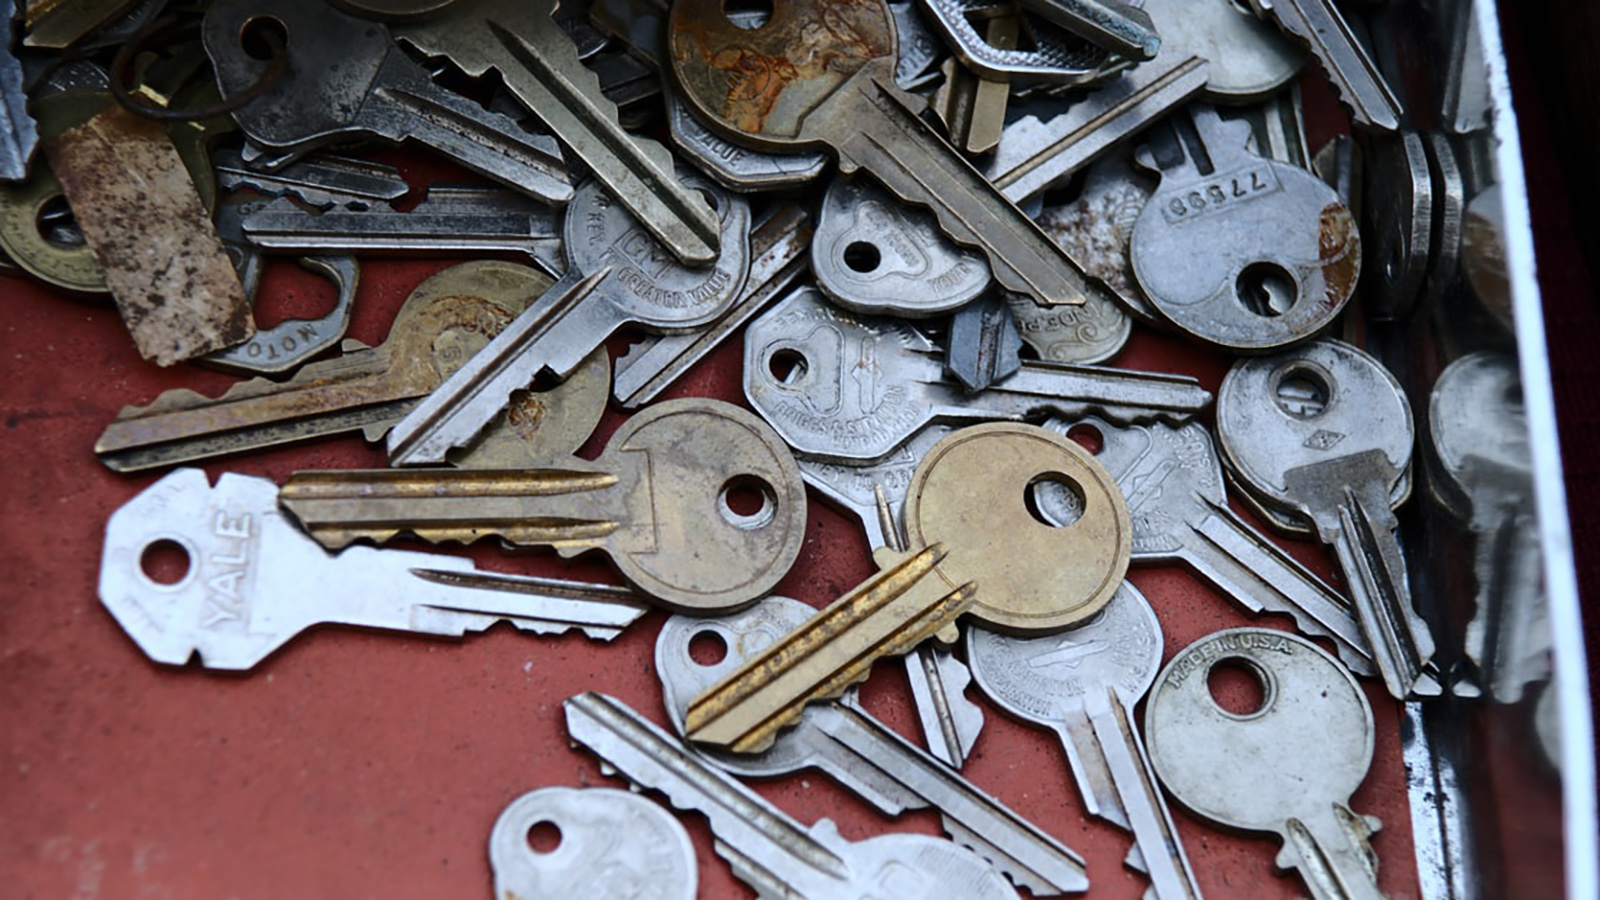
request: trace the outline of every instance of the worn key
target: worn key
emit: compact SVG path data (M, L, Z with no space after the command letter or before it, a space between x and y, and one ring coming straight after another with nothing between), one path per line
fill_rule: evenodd
M1308 640L1284 632L1257 628L1234 628L1207 635L1179 652L1158 675L1145 712L1145 735L1151 763L1162 784L1180 803L1200 816L1227 827L1278 834L1282 842L1277 865L1297 869L1315 900L1383 900L1377 880L1377 860L1368 840L1381 823L1348 808L1349 798L1366 776L1375 746L1372 711L1358 683L1342 665ZM1261 701L1256 709L1224 707L1209 686L1210 675L1220 667L1244 669L1261 687Z
M1399 128L1404 112L1402 105L1367 51L1356 38L1343 16L1331 0L1250 0L1250 4L1260 13L1276 22L1284 32L1308 47L1321 65L1355 124L1376 130L1393 132Z
M831 820L822 819L807 829L620 701L591 691L571 698L564 703L568 736L634 785L661 793L675 808L699 811L708 818L718 854L728 861L736 875L763 897L849 898L892 897L907 900L959 897L975 900L1015 900L1017 895L997 870L975 853L950 842L919 834L883 834L858 843L844 840Z
M944 373L942 356L926 337L898 319L865 317L845 312L825 302L815 289L801 288L754 320L746 331L743 378L747 399L799 453L820 459L859 463L883 458L925 426L941 420L1015 419L1046 412L1078 416L1092 411L1118 422L1159 418L1182 422L1204 409L1212 397L1193 378L1097 367L1073 366L1027 361L1005 381L972 395Z
M649 609L642 595L620 587L480 571L465 557L356 547L336 555L327 552L295 527L278 508L278 489L271 481L227 472L212 487L201 469L183 468L170 473L115 512L108 521L99 584L101 601L145 653L158 662L182 666L197 652L207 669L249 670L305 629L323 622L454 637L483 630L500 621L534 633L560 633L577 627L592 639L610 640ZM183 569L173 574L152 562L152 554L176 549L183 557Z
M1163 641L1160 623L1146 598L1125 581L1109 604L1093 620L1063 634L1027 639L1004 636L979 628L968 629L968 659L974 677L985 695L1010 713L1055 731L1060 737L1088 811L1133 832L1141 866L1150 878L1152 895L1161 900L1196 900L1202 896L1133 720L1133 708L1145 694L1160 667Z
M660 900L696 900L698 881L695 851L686 830L671 813L659 805L629 791L598 787L543 787L520 796L502 811L489 836L489 857L494 874L496 899L510 900L583 896L589 900L633 900L646 896ZM529 835L540 825L554 826L558 839L556 846L548 849L534 844Z
M839 701L808 705L795 730L783 733L771 748L754 756L707 752L707 758L732 774L748 778L773 778L817 767L891 817L911 809L930 808L938 811L950 838L992 861L1010 880L1040 896L1055 896L1088 888L1083 862L1078 855L864 712L853 702L854 690ZM656 643L655 664L669 718L681 734L688 707L694 696L815 613L804 602L771 595L746 611L713 619L673 616L664 624ZM725 652L720 660L702 662L691 649L707 641L717 641Z

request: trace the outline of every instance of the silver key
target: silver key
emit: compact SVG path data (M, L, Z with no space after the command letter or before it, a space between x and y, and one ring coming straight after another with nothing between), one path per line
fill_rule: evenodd
M449 449L468 445L507 403L513 391L527 387L542 370L563 378L619 327L631 323L666 333L689 331L716 320L734 303L745 281L749 262L750 211L744 200L719 189L697 176L683 178L715 199L721 228L721 252L712 266L691 268L681 264L596 182L582 184L565 219L565 247L570 260L565 275L482 350L446 380L388 433L387 446L392 466L444 462ZM568 289L595 281L593 292L575 303L553 305Z
M983 392L970 396L944 374L940 358L930 340L897 319L854 316L830 306L817 291L801 288L753 321L746 332L743 379L747 398L797 452L822 459L860 463L884 458L930 423L941 420L1017 419L1050 411L1072 416L1094 412L1119 421L1159 418L1183 421L1208 406L1211 397L1193 378L1114 369L1025 362L1014 376Z
M1015 900L1017 895L995 868L977 855L950 842L919 834L883 834L858 843L844 840L831 820L823 819L807 829L617 699L591 692L573 697L564 703L568 736L635 785L660 792L674 808L701 811L709 820L718 854L728 860L735 874L764 898L846 898L891 897L908 900L960 897L972 900Z
M308 257L299 260L300 265L332 281L337 292L333 308L315 319L287 319L269 328L258 328L248 340L195 360L212 367L242 374L277 374L287 372L335 346L344 335L352 315L355 295L359 286L359 265L352 256ZM254 302L259 284L261 264L259 257L234 258L246 293ZM234 257L234 248L223 237L225 250Z
M950 318L945 335L945 370L969 393L978 392L1015 374L1021 367L1022 339L1010 300L996 291L961 308ZM1048 315L1048 310L1033 304L1024 297L1019 305L1035 307ZM1079 310L1081 305L1070 309Z
M842 701L807 705L797 727L782 734L771 748L756 755L706 752L707 758L730 773L748 778L772 778L816 767L892 817L911 809L932 808L938 811L950 838L989 859L1017 885L1049 897L1087 888L1082 858L862 711L855 702L853 689ZM770 596L738 614L707 619L678 615L668 619L657 638L655 662L669 719L681 735L690 701L751 657L810 618L816 612L806 604L784 597ZM719 661L697 661L691 645L708 640L719 642L725 653Z
M1412 418L1405 395L1395 378L1376 360L1346 343L1324 339L1278 355L1243 360L1230 370L1219 391L1216 414L1219 440L1241 483L1267 505L1293 510L1311 519L1321 540L1334 548L1369 647L1389 692L1397 698L1436 695L1441 688L1425 670L1435 648L1428 626L1415 611L1395 530L1392 493L1410 462L1413 443Z
M819 152L788 154L767 153L738 146L711 131L695 117L673 90L666 91L666 109L668 126L675 145L681 153L708 175L730 190L750 192L804 184L816 179L826 167L828 160L826 154Z
M448 636L483 630L501 620L533 633L560 633L577 627L592 639L610 640L649 609L641 596L624 588L480 571L465 557L357 547L332 555L288 521L278 507L276 484L262 479L227 472L211 487L203 470L182 467L167 475L116 511L108 520L99 586L101 601L145 654L158 662L182 666L197 652L206 668L240 670L251 668L311 625L330 623ZM174 578L146 564L162 551L177 551L185 566Z
M1046 81L1055 83L1080 84L1096 81L1120 70L1127 62L1051 23L1037 19L1032 20L1032 49L1002 49L989 44L968 17L968 11L989 5L988 0L923 0L923 8L929 15L930 22L944 38L961 61L975 72L997 81Z
M1288 34L1307 46L1322 66L1355 124L1380 131L1396 131L1404 114L1402 105L1366 50L1356 39L1345 19L1331 0L1250 0L1251 5L1261 14L1271 18Z
M939 76L939 62L945 55L944 43L935 36L918 0L889 0L888 6L895 25L898 55L895 78L897 84L908 91L918 89Z
M1369 836L1379 828L1378 820L1351 811L1348 798L1366 777L1374 748L1374 722L1366 697L1348 670L1311 642L1288 633L1258 628L1237 628L1213 633L1179 652L1157 678L1144 715L1149 758L1163 786L1191 811L1222 826L1278 834L1283 842L1277 865L1297 868L1315 900L1382 900ZM1209 675L1219 666L1242 667L1258 680L1262 698L1259 709L1237 712L1221 707L1208 688Z
M1019 7L1117 55L1136 61L1147 61L1154 58L1162 45L1162 39L1155 29L1148 14L1134 3L1126 3L1119 0L1019 0Z
M1132 320L1124 308L1102 291L1093 291L1082 306L1044 308L1011 294L1005 296L1021 340L1043 361L1052 363L1085 364L1104 362L1119 353L1132 333Z
M338 205L366 204L397 200L408 192L409 185L392 166L355 159L322 154L305 157L272 171L254 169L246 164L238 150L218 149L211 156L219 187L230 190L248 189L269 197L292 196L315 208L325 209Z
M634 900L646 896L660 900L695 900L699 880L695 852L686 830L669 811L631 792L609 788L544 787L517 797L498 817L489 837L489 855L495 882L495 897L504 900L583 897L592 900ZM556 844L547 848L535 846L531 837L540 826L554 826Z
M1087 810L1133 833L1143 870L1149 875L1153 895L1160 900L1196 899L1202 896L1132 720L1134 708L1148 689L1160 666L1163 639L1159 621L1143 595L1125 581L1107 606L1094 619L1061 634L1038 638L1016 638L973 627L968 629L969 666L983 693L1011 714L1055 731L1061 739Z
M1303 69L1307 55L1299 45L1251 13L1246 4L1225 0L1144 0L1143 7L1162 36L1162 49L1157 61L1171 53L1180 58L1191 56L1210 61L1203 96L1217 102L1238 103L1259 100L1290 84Z

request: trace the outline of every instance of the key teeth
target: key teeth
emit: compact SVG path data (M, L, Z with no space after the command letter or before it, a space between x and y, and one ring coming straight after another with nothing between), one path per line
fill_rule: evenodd
M1024 867L1018 862L958 823L949 815L940 815L943 831L953 842L967 849L986 861L1015 885L1028 890L1038 896L1052 896L1073 889L1068 885L1055 885Z

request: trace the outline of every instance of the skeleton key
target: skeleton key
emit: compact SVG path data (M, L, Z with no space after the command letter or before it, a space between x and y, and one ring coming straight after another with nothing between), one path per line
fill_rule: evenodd
M1404 112L1402 105L1366 50L1356 39L1345 19L1331 0L1249 0L1257 12L1271 19L1286 33L1309 48L1321 65L1355 124L1376 130L1393 132L1399 128Z
M521 630L556 634L576 627L593 639L610 640L649 609L641 595L619 587L479 571L465 557L356 547L337 555L328 553L291 524L278 509L278 489L271 481L225 472L213 488L200 469L184 468L168 474L115 512L108 521L99 587L102 602L146 655L159 662L182 666L197 652L208 669L249 670L311 625L330 623L457 637L506 621ZM145 567L151 550L175 544L186 560L185 570L171 581Z
M753 30L730 23L719 0L677 0L672 7L669 40L674 69L685 101L708 124L736 142L756 149L786 151L826 145L837 155L842 174L865 169L904 202L933 208L944 231L961 245L982 249L1000 283L1043 304L1081 303L1087 281L1030 219L1003 197L919 116L926 102L894 84L895 47L893 22L882 0L845 5L805 2L777 5L769 22ZM748 74L761 63L778 66L782 76L757 79Z
M1219 390L1216 414L1220 441L1238 477L1267 505L1294 510L1312 520L1321 541L1334 547L1369 648L1390 693L1397 698L1436 695L1441 688L1425 670L1435 647L1427 624L1415 611L1395 530L1392 492L1410 462L1413 443L1412 417L1401 386L1379 362L1351 345L1325 339L1273 356L1247 359L1234 365Z
M1309 641L1289 633L1261 628L1234 628L1205 636L1178 653L1158 676L1145 712L1145 733L1151 763L1165 789L1196 814L1226 827L1278 834L1284 842L1276 863L1298 869L1314 900L1382 900L1369 836L1379 828L1378 820L1349 810L1349 797L1366 776L1374 749L1374 725L1370 707L1357 682L1342 665ZM1208 688L1209 674L1219 666L1242 667L1255 676L1263 692L1260 707L1244 713L1223 708Z
M765 898L859 898L890 897L907 900L959 897L975 900L1016 900L1017 896L998 871L974 853L947 841L920 834L884 834L854 844L841 838L831 820L823 819L807 829L620 701L591 691L571 698L564 703L569 737L634 785L662 793L673 807L696 810L708 817L718 854L729 862L735 874Z
M398 469L310 471L293 474L281 491L280 502L321 545L336 549L362 538L380 542L406 532L430 541L471 541L493 533L515 544L550 545L567 558L591 549L604 549L629 581L672 608L701 611L737 609L764 594L787 573L803 544L806 513L804 483L788 449L764 422L741 408L710 399L688 398L658 403L626 420L595 463L573 458L553 462L531 461L526 469Z
M1134 833L1141 868L1149 874L1153 895L1160 900L1198 900L1201 894L1133 721L1133 708L1146 693L1160 666L1163 638L1155 611L1137 590L1124 581L1109 604L1094 619L1070 631L1042 638L1018 639L976 628L968 630L969 666L984 694L1015 716L1049 728L1059 735L1088 811Z
M782 734L770 749L753 756L706 752L707 758L730 773L747 778L772 778L817 767L890 816L918 808L936 808L951 839L989 859L1016 884L1044 897L1088 888L1082 858L865 713L853 703L853 690L838 702L808 705L796 729ZM683 731L686 712L694 696L809 618L815 611L801 601L771 595L741 613L711 619L673 616L665 623L657 639L655 662L669 719L678 733ZM717 663L701 663L691 653L691 645L709 639L719 641L726 653Z
M1161 418L1184 421L1205 407L1211 398L1192 378L1096 367L1069 366L1027 361L1007 381L971 396L944 374L942 362L930 341L898 319L859 317L828 305L815 290L801 288L754 320L746 331L743 379L747 398L799 453L817 458L857 464L885 457L922 428L938 420L1015 419L1046 410L1076 416L1092 410L1119 421Z
M608 788L545 787L526 793L509 804L497 819L489 838L489 855L495 879L495 897L509 900L582 896L591 900L636 900L646 896L660 900L696 900L698 881L695 852L686 830L669 811L632 792ZM558 829L559 843L548 851L531 847L530 832L543 823Z

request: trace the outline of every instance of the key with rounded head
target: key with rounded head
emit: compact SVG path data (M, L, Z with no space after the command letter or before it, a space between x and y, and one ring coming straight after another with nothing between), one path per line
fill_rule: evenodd
M1426 670L1435 648L1427 623L1416 613L1397 536L1392 493L1410 463L1414 439L1411 413L1403 389L1381 363L1350 345L1327 338L1280 354L1243 360L1230 369L1219 391L1216 415L1219 438L1240 482L1266 504L1295 511L1311 520L1320 539L1334 548L1370 651L1390 693L1397 698L1436 695L1441 688Z
M728 861L736 875L763 897L858 898L892 897L907 900L959 897L975 900L1016 900L1016 893L995 868L974 853L951 842L920 834L883 834L858 843L844 840L831 820L822 819L807 829L620 701L591 691L571 698L564 703L568 736L634 785L661 793L674 808L699 811L708 818L718 854Z
M853 689L837 702L808 705L795 729L782 734L771 748L753 756L706 751L706 758L730 773L745 778L773 778L815 768L823 771L891 817L911 809L932 808L938 811L950 838L989 859L1016 884L1044 897L1087 889L1083 859L937 760L863 712L853 701ZM716 618L670 617L656 641L655 661L668 716L677 732L683 733L686 712L695 695L809 618L815 611L803 602L771 595L745 611ZM720 660L704 662L693 650L708 641L718 643L724 652Z
M1150 876L1152 894L1161 900L1198 900L1201 894L1164 800L1156 784L1146 750L1133 723L1133 708L1147 691L1160 666L1163 639L1159 621L1145 597L1124 581L1109 604L1091 620L1073 630L1040 638L1015 638L978 628L968 629L968 660L974 677L984 694L1011 714L1051 729L1060 736L1087 810L1133 833L1143 870Z
M1283 844L1276 863L1297 869L1315 900L1383 900L1376 876L1377 861L1367 839L1381 824L1348 808L1349 798L1366 776L1374 749L1374 722L1368 701L1349 671L1310 641L1285 632L1258 628L1234 628L1207 635L1179 652L1158 675L1145 711L1145 735L1151 763L1164 788L1189 810L1224 827L1279 834ZM1210 675L1220 667L1241 668L1256 678L1262 694L1258 709L1225 709L1209 687Z
M556 634L577 627L592 639L609 640L648 610L644 597L630 590L611 586L479 571L465 557L356 547L336 555L326 551L296 528L279 509L277 487L267 480L226 472L213 487L200 469L183 468L166 475L115 512L107 524L99 587L102 602L147 656L159 662L182 666L196 653L208 669L250 669L303 630L326 623L458 637L505 620L521 630ZM185 562L181 571L171 572L158 563L173 551Z
M498 817L489 837L489 856L495 879L495 897L509 900L582 896L594 900L628 900L647 896L661 900L695 900L699 880L694 849L686 830L670 812L637 794L624 790L599 787L545 787L526 793L510 803ZM554 827L555 845L547 848L533 843L542 826Z

